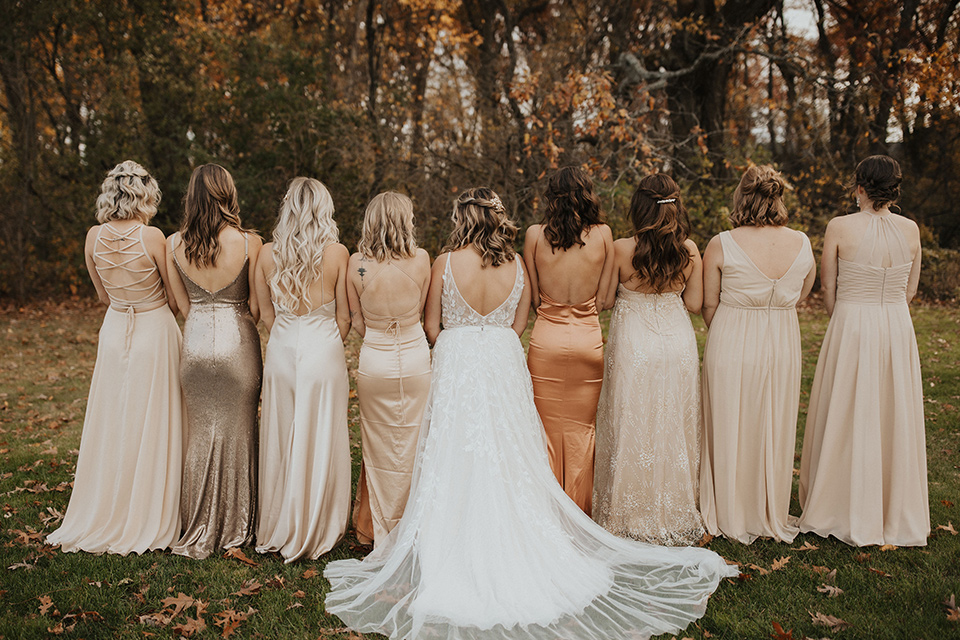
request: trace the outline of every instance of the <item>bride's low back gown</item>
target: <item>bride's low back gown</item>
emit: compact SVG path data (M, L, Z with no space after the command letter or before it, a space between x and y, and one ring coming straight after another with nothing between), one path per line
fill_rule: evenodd
M449 639L504 638L590 640L642 637L679 630L704 614L708 597L722 578L738 572L710 550L694 548L670 549L619 539L595 524L564 492L550 469L542 427L537 413L522 346L512 326L525 281L518 257L513 290L498 308L483 316L464 302L451 271L449 257L446 262L442 287L442 330L435 344L431 390L422 427L410 496L404 516L388 538L364 559L331 562L323 573L332 582L325 608L357 631L382 633L393 638L434 638Z

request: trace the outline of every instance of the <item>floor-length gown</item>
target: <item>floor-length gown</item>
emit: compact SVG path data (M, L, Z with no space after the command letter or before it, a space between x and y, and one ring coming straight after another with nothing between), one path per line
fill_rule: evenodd
M699 359L693 327L679 292L657 294L632 291L620 284L610 323L603 385L597 417L597 448L593 519L611 533L649 543L674 546L696 544L705 532L697 506L700 418Z
M185 322L180 377L186 408L185 451L181 501L182 537L172 548L173 553L201 559L221 550L250 543L255 533L257 474L257 411L261 385L262 361L259 336L249 309L248 258L232 283L212 293L192 281L181 268L175 253L175 263L190 298L190 309Z
M801 531L833 537L856 546L875 545L924 546L930 531L923 404L919 354L905 293L913 260L906 239L889 215L872 215L853 261L839 259L835 308L823 341L812 388L804 439L800 473Z
M600 528L564 493L551 472L521 343L511 327L524 284L519 259L513 291L497 309L483 316L467 305L458 291L448 260L443 278L442 303L443 328L434 347L432 386L420 438L410 497L403 518L387 539L362 561L348 560L329 563L324 573L332 584L325 608L359 632L380 632L393 638L587 640L640 638L681 628L704 613L708 596L717 588L720 578L738 573L713 552L698 548L668 549L620 539Z
M603 376L603 342L595 298L576 304L564 304L556 301L540 290L541 301L529 344L528 363L533 385L535 402L546 433L551 468L564 490L585 513L590 515L593 489L595 421Z
M709 331L703 361L703 453L701 463L700 506L708 532L750 544L756 537L769 537L782 542L792 542L798 530L789 520L801 375L801 347L796 305L815 259L806 236L791 266L779 279L766 278L728 231L719 235L723 256L720 302Z
M268 341L264 363L262 413L260 430L259 515L257 530L257 552L280 552L287 564L302 557L315 559L332 548L345 533L350 511L351 464L347 420L349 385L343 344L336 321L336 301L332 300L301 315L276 305L277 315Z
M358 484L354 523L359 538L377 543L383 540L400 520L407 502L416 453L419 432L430 387L431 370L429 349L420 320L419 298L411 310L396 316L377 315L364 307L364 296L373 290L375 279L388 269L396 270L405 277L410 277L401 267L387 262L372 278L360 296L361 311L364 319L365 333L358 364L357 385L363 460ZM411 277L410 284L419 289Z
M62 551L127 554L167 548L179 536L182 414L179 372L181 333L167 302L163 284L152 258L146 253L141 236L143 225L121 234L105 223L98 232L93 263L111 301L99 333L98 351L85 414L73 491L61 526L47 537L48 544L61 546Z

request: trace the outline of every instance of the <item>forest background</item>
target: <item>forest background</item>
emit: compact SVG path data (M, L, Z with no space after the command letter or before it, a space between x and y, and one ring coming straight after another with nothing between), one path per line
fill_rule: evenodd
M105 172L125 158L141 162L157 179L165 195L155 223L167 233L178 227L188 175L199 163L218 162L235 175L244 223L268 237L287 182L297 174L320 178L333 192L342 242L355 248L367 200L381 190L396 189L413 197L421 243L434 255L444 242L453 199L465 188L486 184L498 191L512 216L523 226L540 219L539 195L554 168L569 164L584 165L595 179L609 221L618 237L631 233L626 208L639 176L666 170L680 183L699 246L723 227L739 174L750 163L774 163L790 181L791 224L810 233L816 247L829 218L854 208L845 184L858 160L871 153L893 154L905 168L903 211L923 227L924 257L921 294L928 299L954 300L960 292L960 223L953 209L960 200L960 0L662 0L2 0L0 15L0 299L88 295L90 289L82 258L84 230L94 223L94 203Z

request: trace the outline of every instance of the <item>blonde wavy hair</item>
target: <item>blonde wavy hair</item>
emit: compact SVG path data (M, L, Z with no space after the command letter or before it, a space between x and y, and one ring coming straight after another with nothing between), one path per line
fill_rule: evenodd
M101 186L100 194L96 202L96 219L100 224L115 220L136 219L147 225L156 214L161 197L161 192L155 179L139 164L128 159L115 166L107 175Z
M733 210L728 217L733 227L748 226L781 226L787 223L788 214L782 198L787 185L781 174L770 165L750 166L742 177L733 197Z
M292 180L280 206L277 223L273 232L273 253L275 268L269 282L274 301L288 309L297 309L301 303L311 304L309 289L321 275L321 266L324 248L338 241L338 227L333 219L334 205L331 195L325 185L316 179L297 177Z
M483 267L491 263L494 268L513 259L516 254L513 243L519 229L507 215L499 196L491 189L484 187L465 190L455 201L452 218L454 227L444 251L454 251L471 245L480 253Z
M357 247L362 256L382 262L389 258L401 259L416 256L417 246L414 234L414 224L413 203L407 196L391 191L377 194L369 203L365 212L361 237Z
M217 164L205 164L195 169L191 176L185 198L184 217L181 227L181 235L187 260L198 267L214 266L220 251L219 234L224 227L231 226L244 233L252 233L241 226L237 191L232 177L226 169Z

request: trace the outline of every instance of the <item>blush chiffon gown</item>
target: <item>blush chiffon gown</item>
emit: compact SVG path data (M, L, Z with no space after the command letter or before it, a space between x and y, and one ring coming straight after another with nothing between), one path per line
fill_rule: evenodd
M359 633L381 633L393 638L587 640L648 637L653 634L677 631L704 614L708 598L723 577L737 575L737 569L709 550L697 548L663 548L617 538L594 523L563 491L550 470L543 429L537 413L523 349L512 325L524 283L520 259L513 289L501 306L482 316L463 301L446 257L442 288L442 329L435 346L431 389L422 427L409 501L399 525L363 560L332 561L323 572L331 584L325 607Z

